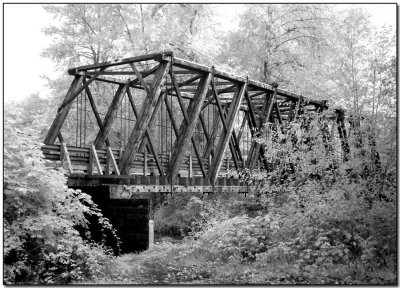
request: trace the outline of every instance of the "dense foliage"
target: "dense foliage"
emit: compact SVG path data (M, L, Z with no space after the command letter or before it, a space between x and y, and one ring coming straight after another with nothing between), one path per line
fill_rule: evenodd
M354 153L348 162L338 161L335 139L329 140L327 149L320 133L316 133L323 125L324 121L323 116L309 120L308 129L299 134L299 126L287 127L286 135L295 135L292 141L285 142L280 130L270 131L269 136L259 140L266 143L272 154L279 155L282 159L274 172L249 175L249 180L258 185L258 194L231 198L228 202L223 194L210 197L196 195L184 200L172 197L168 205L159 208L161 227L180 226L190 233L181 244L159 243L153 250L124 260L135 261L146 273L148 283L182 283L243 284L247 283L294 284L393 284L397 282L396 193L395 169L381 169L387 163L376 164L372 148L364 145L364 153ZM295 170L287 174L289 163L294 164ZM269 141L272 137L281 141Z
M109 273L112 268L113 259L107 248L101 243L95 243L90 240L90 233L88 229L83 229L87 235L80 235L76 228L80 227L87 228L86 215L91 215L96 218L105 230L113 230L108 220L102 216L101 212L92 201L90 196L79 191L67 188L63 168L56 170L47 166L40 149L40 142L37 131L32 127L25 127L21 111L18 106L10 105L5 112L4 139L4 192L3 196L4 210L4 284L63 284L90 279L94 281Z

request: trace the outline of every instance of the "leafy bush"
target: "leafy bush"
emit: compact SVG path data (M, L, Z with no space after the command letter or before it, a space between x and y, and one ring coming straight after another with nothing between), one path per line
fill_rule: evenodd
M47 167L40 150L40 143L35 130L19 126L20 112L15 105L6 110L4 130L4 223L4 283L9 284L63 284L90 279L94 279L105 276L113 261L109 252L100 244L90 243L90 237L84 241L74 227L87 225L85 214L98 216L103 225L104 229L112 229L111 225L92 201L89 195L67 188L62 169L57 170Z

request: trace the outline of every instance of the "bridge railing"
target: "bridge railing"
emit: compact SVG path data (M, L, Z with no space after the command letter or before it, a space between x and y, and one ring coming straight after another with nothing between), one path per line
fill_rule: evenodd
M60 161L62 166L64 163L71 164L69 174L84 174L93 175L100 174L98 169L92 167L92 172L90 172L89 165L95 166L97 164L90 158L91 149L87 147L79 147L66 145L67 153L62 153L62 144L42 145L42 149L45 159L50 160L53 165L56 166L57 161ZM131 169L130 174L135 175L160 175L153 155L148 153L138 152L135 156L133 164ZM190 155L185 155L179 173L182 177L202 177L199 161ZM109 175L117 173L116 169L108 159L107 149L94 149L103 174ZM221 163L220 175L224 175L231 169L235 167L234 160L227 158ZM158 153L158 157L162 167L163 171L167 171L171 155ZM123 151L116 149L111 149L114 158L117 164L119 164L120 157ZM209 168L209 161L204 161L204 167L208 172ZM107 163L109 168L107 170Z

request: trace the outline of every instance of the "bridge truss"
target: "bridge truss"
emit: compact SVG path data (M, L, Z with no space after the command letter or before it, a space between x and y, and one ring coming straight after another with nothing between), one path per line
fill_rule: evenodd
M255 141L256 136L263 135L266 123L284 126L298 119L301 114L319 113L328 108L325 101L312 100L271 85L226 73L216 69L174 57L173 52L163 52L73 68L68 70L73 80L44 141L43 151L47 160L62 161L68 172L68 184L72 186L99 185L110 185L115 193L192 191L197 192L248 192L252 189L238 177L230 177L229 170L272 169L266 158L267 152L264 146ZM340 157L345 159L348 148L343 111L336 108L333 117L336 131L343 152ZM110 103L106 103L104 91L113 91L113 96ZM100 112L100 106L108 108Z

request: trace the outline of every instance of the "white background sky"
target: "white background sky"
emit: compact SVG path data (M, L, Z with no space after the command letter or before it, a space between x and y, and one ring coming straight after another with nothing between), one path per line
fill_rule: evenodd
M52 17L44 10L40 4L4 4L4 33L3 37L4 45L4 81L4 100L7 102L11 100L15 100L19 101L33 93L39 92L40 97L48 97L50 92L46 87L46 82L40 75L49 75L51 79L56 77L51 59L40 57L40 55L43 49L47 47L51 40L46 37L41 29L54 21ZM360 4L364 7L371 13L371 19L374 24L379 25L386 24L396 26L396 4ZM232 29L238 25L238 15L242 4L222 4L218 5L214 4L218 9L219 18L223 26L228 30ZM341 4L349 6L351 4ZM65 67L65 72L68 68L69 67Z

